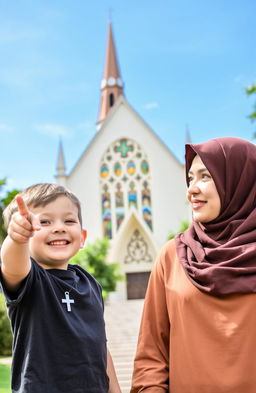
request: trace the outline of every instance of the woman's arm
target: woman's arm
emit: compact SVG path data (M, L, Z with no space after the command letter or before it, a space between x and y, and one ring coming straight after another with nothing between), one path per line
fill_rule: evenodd
M164 261L166 253L166 248L164 248L151 274L145 299L138 341L136 357L135 356L131 393L147 392L148 393L164 393L169 391L169 344L170 324L167 307L166 298L164 270L162 262Z

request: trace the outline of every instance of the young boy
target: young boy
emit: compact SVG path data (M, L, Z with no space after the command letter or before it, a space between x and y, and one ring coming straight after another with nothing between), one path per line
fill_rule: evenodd
M8 233L1 250L0 279L7 302L8 312L12 323L13 338L12 393L121 393L117 380L112 360L106 346L106 341L101 290L100 286L90 274L78 266L68 264L69 259L83 246L85 235L82 229L81 208L76 196L61 186L53 184L37 184L26 189L11 202L4 212Z

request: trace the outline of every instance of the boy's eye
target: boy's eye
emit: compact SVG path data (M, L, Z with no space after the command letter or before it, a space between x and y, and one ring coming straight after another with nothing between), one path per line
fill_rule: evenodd
M40 220L40 224L43 225L49 225L50 223L50 221L48 220L42 219L44 220Z
M77 221L73 219L67 219L69 220L65 220L65 223L69 224L70 223L76 223Z

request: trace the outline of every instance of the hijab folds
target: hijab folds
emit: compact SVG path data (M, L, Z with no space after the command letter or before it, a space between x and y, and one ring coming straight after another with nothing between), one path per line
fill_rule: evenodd
M188 172L195 156L199 155L202 161L210 173L215 183L221 202L221 211L218 217L209 223L199 223L194 221L190 227L183 233L177 235L175 239L178 257L184 268L187 275L194 285L204 292L217 296L239 293L256 293L256 146L242 139L230 137L216 139L200 144L186 144L186 177L188 185Z

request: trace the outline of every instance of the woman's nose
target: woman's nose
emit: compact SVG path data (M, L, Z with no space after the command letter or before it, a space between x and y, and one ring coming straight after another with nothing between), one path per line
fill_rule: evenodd
M191 182L190 183L187 190L188 194L197 194L201 191L200 190L198 186L197 182L193 181Z

